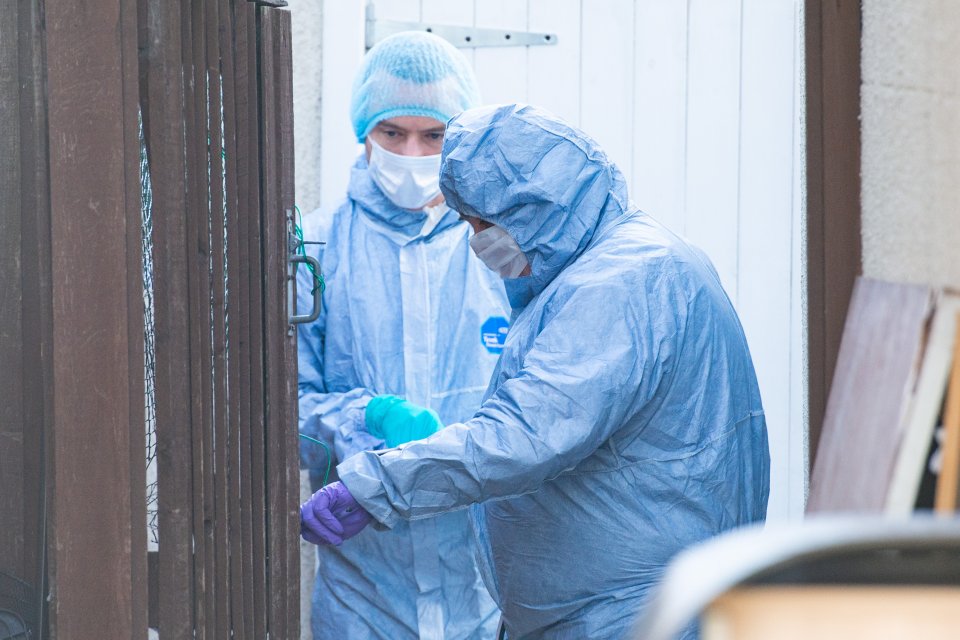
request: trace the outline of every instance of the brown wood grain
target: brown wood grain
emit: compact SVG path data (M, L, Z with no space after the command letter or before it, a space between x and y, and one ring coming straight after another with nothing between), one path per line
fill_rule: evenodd
M0 159L0 185L7 196L0 206L0 358L0 518L0 567L38 585L49 578L51 637L146 637L148 620L167 638L258 638L271 637L299 637L295 343L286 325L286 210L293 206L290 14L239 0L178 2L99 0L81 5L24 0L13 5L0 28L0 90L17 98L0 104L0 137L12 152ZM153 267L159 553L147 555L144 446L144 259ZM142 256L139 112L142 116L152 187L152 255ZM37 588L38 610L48 595ZM265 23L266 43L257 41Z
M45 73L43 13L40 0L18 3L16 16L19 29L17 46L19 59L19 110L21 246L22 303L22 369L23 401L24 539L33 542L23 546L24 577L34 590L34 620L38 634L46 634L47 602L43 587L47 574L46 556L50 486L46 479L52 466L53 451L49 444L53 428L53 330L50 231L49 149Z
M162 636L177 638L192 637L194 625L194 583L192 545L193 529L191 433L194 416L191 392L191 358L186 186L183 177L186 171L183 143L185 133L184 114L185 98L181 74L183 19L180 4L145 0L141 46L141 97L153 193L153 278L155 306L156 415L157 449L159 552L156 581L157 622Z
M856 277L862 272L860 228L860 3L829 0L806 0L804 4L806 105L807 287L808 400L810 451L817 456L827 402L836 366L845 319ZM811 455L811 464L815 464L815 455Z
M129 340L128 225L137 214L139 186L127 164L138 165L139 155L128 156L137 137L135 94L128 89L136 83L135 64L125 59L136 36L135 5L114 0L95 0L82 6L71 3L44 3L48 121L53 350L53 455L50 544L50 584L55 595L50 610L51 634L60 638L130 637L134 636L131 549L130 380L144 375L142 365L131 370Z
M299 635L299 615L295 612L299 598L299 560L297 502L299 497L296 432L295 335L288 322L287 298L288 292L287 263L288 243L293 207L293 140L290 18L287 12L261 7L259 11L260 29L260 52L263 183L262 216L265 284L263 293L267 408L266 421L268 504L268 548L273 562L269 566L270 598L268 604L270 631L288 637Z
M884 510L888 490L902 436L901 420L909 394L911 376L919 362L924 342L924 335L934 304L932 292L927 287L889 283L860 278L855 287L827 408L823 431L810 483L807 512L846 510L877 512Z
M238 203L238 249L243 257L239 262L239 311L236 318L239 338L240 384L240 478L242 495L250 497L242 503L241 524L243 528L245 573L248 577L244 597L251 615L252 638L266 637L266 572L263 464L263 405L262 332L260 319L260 250L259 239L260 217L260 194L257 85L256 80L256 35L255 6L243 1L232 1L230 6L234 24L234 79L235 83L237 148L236 160L238 192L242 194Z
M0 300L0 522L5 523L0 529L0 570L21 578L30 578L25 561L25 502L27 498L24 463L24 439L27 426L24 421L24 399L23 378L25 366L22 315L24 297L22 264L21 203L20 78L18 4L13 4L0 23L0 95L18 98L0 100L0 140L5 151L0 157L0 207Z
M264 344L261 211L263 196L262 153L260 135L260 123L263 116L258 96L259 24L258 9L253 3L241 2L238 7L244 15L247 29L247 81L252 88L247 101L248 114L246 119L248 148L249 201L251 206L247 220L247 255L249 263L249 319L251 390L251 469L251 492L253 519L253 546L256 563L254 569L254 626L258 638L267 634L269 613L268 609L269 589L267 574L267 496L265 438L265 375Z
M934 507L936 512L948 515L958 510L958 481L960 481L960 315L956 320L956 336L954 342L951 371L945 401L943 417L944 436L942 444L942 457L941 468L937 481Z

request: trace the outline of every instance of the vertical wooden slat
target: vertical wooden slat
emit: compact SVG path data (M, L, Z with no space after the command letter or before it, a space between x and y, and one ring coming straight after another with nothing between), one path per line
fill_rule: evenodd
M281 379L277 381L283 405L279 436L283 444L283 458L280 466L285 475L284 484L285 516L286 580L282 596L287 612L287 627L290 637L300 638L299 591L300 585L299 504L300 490L298 416L297 356L296 333L289 324L287 299L296 300L295 279L288 263L288 238L291 228L284 218L277 219L279 233L275 243L277 270L275 276L281 285L277 290L279 298L274 309L276 328L275 337L283 342L278 346L282 350ZM295 204L294 133L291 13L285 10L277 12L278 30L276 57L278 130L280 173L280 211L293 213Z
M278 414L275 418L273 437L280 441L278 467L281 501L276 517L283 520L284 581L277 596L283 601L286 629L291 637L299 637L299 511L299 476L297 426L297 416L293 400L297 399L295 329L289 325L288 314L290 295L296 300L292 272L288 260L294 213L292 81L292 38L289 11L275 9L274 72L276 147L278 174L278 203L270 245L275 253L270 263L275 270L264 274L275 283L273 303L268 313L272 315L272 335L278 352L278 368L268 373L273 376L270 391L280 393L275 400Z
M0 94L6 99L0 100L0 145L5 151L0 156L0 207L0 302L0 523L0 570L29 580L24 560L25 538L25 478L24 441L25 437L23 375L25 367L23 349L22 313L23 303L21 237L20 100L6 98L11 95L19 98L20 63L18 52L19 36L18 4L13 4L0 23Z
M282 509L283 501L281 489L283 476L279 471L282 444L276 436L277 406L277 394L271 369L278 365L272 332L274 328L270 307L276 296L275 281L267 275L274 266L271 260L273 252L274 217L283 214L277 207L279 200L278 188L279 168L276 155L275 107L274 64L275 12L260 6L257 13L258 33L258 81L261 125L260 134L262 164L260 173L262 194L260 216L262 235L261 253L263 261L263 305L262 309L265 389L265 419L264 428L266 475L266 549L269 559L267 566L267 620L269 634L287 638L285 607L279 596L282 591L279 587L285 580L284 520L278 516Z
M224 126L224 163L226 186L226 232L227 278L229 285L227 300L227 422L229 430L226 473L229 481L229 540L230 552L231 605L234 639L243 640L252 629L252 576L247 569L250 547L245 539L242 514L246 501L241 491L240 449L245 427L240 408L242 400L239 320L241 300L239 235L238 158L236 120L237 115L234 59L235 27L229 0L217 0L219 16L220 64L223 86Z
M154 311L156 362L155 382L158 478L158 515L160 550L157 581L158 623L162 638L192 638L194 625L192 539L193 510L190 503L193 487L192 463L190 455L192 422L191 369L190 320L184 149L184 100L182 66L182 16L179 4L147 0L146 37L141 44L144 83L141 88L145 129L153 192L153 273L154 297L158 302Z
M140 165L141 150L139 124L138 2L123 3L121 28L123 113L124 129L123 151L124 165L126 234L127 326L128 367L130 372L128 397L129 411L126 427L129 432L129 448L128 452L130 517L129 532L131 620L132 638L144 638L147 633L148 611L148 575L147 560L145 426L146 422L145 395L145 322L142 235L143 228Z
M860 3L805 0L806 85L807 287L807 328L809 384L809 450L816 453L845 319L856 276L861 273L860 208L860 48L861 42Z
M43 637L47 632L46 616L47 606L47 519L49 500L48 479L53 453L49 444L53 428L53 332L49 181L48 124L46 99L43 13L40 0L33 0L18 4L20 96L20 199L22 246L21 263L24 295L22 299L23 373L23 424L28 427L24 433L23 449L26 462L24 466L25 514L25 539L34 543L25 546L23 560L27 579L32 582L36 604L33 608L36 635Z
M51 632L57 638L133 637L130 541L130 378L143 376L143 370L130 370L128 320L127 227L130 203L137 203L139 187L124 166L138 158L126 156L138 134L134 108L123 102L131 96L133 65L126 61L136 5L112 0L96 0L81 6L73 3L45 3L51 221L54 418L53 528L50 544L52 589ZM97 588L90 588L90 580L95 577Z
M208 192L209 196L208 229L211 244L210 263L210 294L212 329L212 396L211 400L213 436L212 457L213 466L215 561L216 625L217 637L223 637L237 631L232 621L229 528L230 509L229 505L227 395L226 294L224 262L225 256L224 177L220 59L219 3L215 0L208 0L204 4L205 58L205 77L207 88Z
M255 64L255 40L251 39L252 29L251 24L254 8L244 0L230 0L231 12L234 22L234 58L236 151L234 155L237 177L238 204L237 247L238 279L236 286L239 300L234 324L239 340L238 362L240 366L239 397L240 404L239 471L242 500L240 513L243 545L244 611L247 618L246 625L254 638L264 637L266 632L260 601L263 591L262 543L257 547L255 533L255 517L258 501L254 489L254 478L261 474L253 466L253 426L256 414L255 409L254 373L252 368L251 283L250 227L259 215L259 184L256 171L258 154L255 123L256 111L256 87L251 78L251 61Z
M296 507L299 492L296 456L295 376L295 337L288 324L287 311L288 282L287 275L288 212L293 209L292 123L292 91L289 12L260 8L260 81L263 201L262 210L264 270L264 336L266 375L266 423L268 506L269 593L270 631L284 637L298 637L299 618L294 603L298 603L299 577Z
M248 284L250 293L249 306L249 336L251 384L250 394L251 438L251 488L254 567L254 628L256 637L265 637L267 632L267 540L265 515L267 511L265 437L263 322L262 314L263 302L261 240L261 157L259 131L262 116L258 97L257 70L259 52L258 39L259 27L256 6L244 1L240 9L245 18L247 30L247 58L246 62L248 87L247 102L248 115L246 120L248 147L248 198L251 206L247 213L248 233L247 259L249 263Z
M217 603L214 584L215 566L215 525L212 453L212 373L210 301L210 257L207 164L207 113L204 14L202 2L184 3L183 11L186 21L182 39L185 95L185 138L187 165L187 230L191 334L191 351L193 431L191 436L194 486L193 490L194 580L194 605L197 617L195 631L197 637L213 640L216 636Z

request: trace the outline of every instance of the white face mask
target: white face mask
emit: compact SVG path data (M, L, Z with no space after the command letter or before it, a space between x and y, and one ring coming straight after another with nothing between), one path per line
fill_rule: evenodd
M384 149L370 137L371 151L368 167L372 180L391 201L399 207L406 209L417 210L440 194L439 177L441 158L440 154L428 156L405 156L392 153Z
M484 264L503 278L517 278L528 265L526 257L514 239L503 229L497 226L492 226L472 236L469 242L471 247Z

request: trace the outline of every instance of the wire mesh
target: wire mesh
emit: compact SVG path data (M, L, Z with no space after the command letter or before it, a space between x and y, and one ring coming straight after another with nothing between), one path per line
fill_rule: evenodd
M141 194L142 250L142 264L144 303L145 428L146 495L148 540L148 550L155 551L159 545L156 459L157 451L156 422L155 363L155 335L153 281L152 192L148 159L142 121L141 117L140 124L140 172Z
M36 626L33 590L26 582L4 572L0 572L0 640L23 640L36 637L33 632Z

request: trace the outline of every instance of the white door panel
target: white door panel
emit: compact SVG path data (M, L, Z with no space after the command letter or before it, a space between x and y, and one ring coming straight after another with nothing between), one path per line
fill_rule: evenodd
M737 268L739 139L740 107L740 0L690 0L688 21L687 114L685 203L686 207L684 234L710 256L732 301L738 303Z
M480 48L475 51L474 66L481 89L483 101L490 104L517 102L525 102L527 98L527 72L528 47L498 47L494 48ZM482 0L476 4L474 25L479 28L514 29L520 31L527 31L527 2L523 0Z
M477 3L473 0L421 0L422 21L448 25L473 25ZM475 63L474 49L463 49L462 51L471 64ZM478 3L483 5L483 0Z
M633 201L643 210L652 215L679 234L685 231L684 206L686 166L687 7L685 2L663 2L659 0L637 1L635 27L636 54L635 59L634 164L631 182Z
M744 0L742 39L742 63L739 190L738 283L739 298L738 309L749 339L770 430L771 447L780 460L789 455L790 443L788 427L791 423L791 333L801 331L793 316L792 251L799 238L795 238L790 213L793 209L795 109L794 78L796 39L788 36L796 15L791 2L763 0ZM771 513L802 511L802 495L793 495L783 489L789 486L790 465L780 463L772 467L771 485L780 489L772 498Z
M580 60L581 41L580 26L581 0L529 0L529 30L534 32L563 34L556 45L529 47L527 74L527 102L544 108L575 124L580 124L581 69Z
M799 79L802 68L801 0L376 0L377 18L557 33L559 45L462 50L476 70L484 103L527 102L547 108L593 135L624 172L634 203L708 252L741 316L759 377L770 432L772 463L770 520L802 516L806 476L801 279L802 185L802 104ZM352 78L363 51L363 3L325 0L321 193L326 206L343 198L350 162L358 150L350 127L348 106Z
M633 139L634 53L634 0L584 1L581 16L581 40L580 127L598 142L628 179L631 174L634 143ZM565 36L558 34L561 41Z

